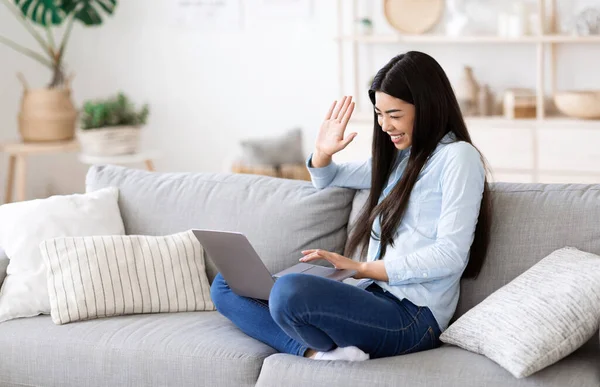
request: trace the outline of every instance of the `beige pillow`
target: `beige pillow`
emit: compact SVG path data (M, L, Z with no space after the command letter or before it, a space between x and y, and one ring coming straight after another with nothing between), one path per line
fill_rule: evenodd
M301 129L297 128L288 131L278 136L266 138L248 139L242 140L240 143L242 154L237 161L246 166L279 166L287 164L304 164L305 160L305 156L303 152L303 138Z
M462 316L441 335L441 341L484 355L497 363L517 378L527 377L567 356L587 342L598 330L600 319L600 256L569 247L555 251L518 277L492 294L482 302Z
M47 282L50 296L51 314L54 324L64 324L69 322L121 315L215 310L210 294L210 287L205 270L204 250L191 231L167 236L100 236L57 238L46 240L39 245L47 267Z

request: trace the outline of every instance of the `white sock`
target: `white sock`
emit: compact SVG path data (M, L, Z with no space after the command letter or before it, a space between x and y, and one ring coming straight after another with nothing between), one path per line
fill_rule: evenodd
M316 360L335 360L358 361L364 361L369 359L369 355L353 345L348 347L339 347L327 352L317 352L314 358Z

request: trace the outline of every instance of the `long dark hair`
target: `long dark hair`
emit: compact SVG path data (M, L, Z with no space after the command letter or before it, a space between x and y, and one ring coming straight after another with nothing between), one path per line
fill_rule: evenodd
M411 51L393 58L375 75L369 93L370 99L375 105L375 92L379 91L400 99L415 106L415 111L411 150L407 165L402 177L385 199L378 205L378 201L393 168L397 150L378 122L375 111L372 150L372 173L370 194L366 204L356 222L348 243L348 255L353 257L361 245L361 257L365 255L375 219L381 215L381 232L378 236L381 246L381 257L384 256L388 245L393 245L393 238L406 210L411 193L420 172L440 141L451 131L457 141L472 142L451 85L445 73L437 61L430 56L421 52ZM489 243L489 237L491 222L491 203L488 183L486 178L478 220L467 266L463 273L463 277L476 277L482 267ZM482 156L482 161L487 172L487 164Z

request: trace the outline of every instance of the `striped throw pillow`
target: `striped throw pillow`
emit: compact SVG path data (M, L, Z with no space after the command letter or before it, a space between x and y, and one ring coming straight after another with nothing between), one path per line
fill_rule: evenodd
M205 268L204 250L191 231L165 236L144 236L140 235L120 236L63 237L45 240L39 246L47 267L47 277L52 319L55 324L63 324L76 321L131 314L182 312L215 310L210 294L210 287Z

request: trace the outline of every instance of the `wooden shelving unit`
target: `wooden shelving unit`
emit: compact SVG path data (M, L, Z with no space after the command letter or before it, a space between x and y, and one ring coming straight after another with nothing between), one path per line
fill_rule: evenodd
M600 167L591 170L590 165L600 165L600 150L596 150L600 134L600 120L584 120L549 114L548 102L556 91L556 78L557 46L564 44L600 44L600 36L574 36L557 34L557 0L537 0L539 23L537 29L542 34L510 38L492 35L470 36L446 36L437 34L405 35L399 33L360 35L353 27L351 35L344 31L344 5L351 5L351 21L358 18L358 0L337 0L337 27L338 65L339 86L341 95L353 94L357 106L350 124L368 128L373 122L373 114L371 110L366 111L360 109L361 101L366 94L364 89L366 82L362 81L359 75L359 51L364 45L403 44L455 44L459 45L488 44L499 44L532 45L536 50L536 119L508 119L502 116L464 117L474 136L478 136L480 142L485 144L488 153L497 154L515 152L513 145L506 140L508 131L521 137L517 152L528 152L526 157L521 153L522 161L517 167L515 162L503 159L500 167L494 168L498 173L511 174L524 174L530 176L532 182L568 176L595 179L600 183ZM579 139L577 144L571 142L566 145L568 150L559 149L550 151L555 145L548 143L550 136L560 136L565 130L569 130L570 135ZM352 58L351 68L353 91L345 90L345 46L350 46ZM362 140L357 144L353 145L356 152L353 157L363 157L370 152L370 135L362 131ZM577 166L564 168L553 161L553 152L568 152L567 164ZM545 81L547 74L550 81L548 86ZM499 143L503 143L506 149L502 149Z
M543 120L547 119L547 95L554 95L556 88L556 44L600 44L600 36L576 36L556 34L556 0L538 0L538 11L540 18L538 29L542 31L542 35L528 35L516 38L509 38L492 35L470 36L448 36L436 34L409 35L397 34L385 34L359 35L354 28L353 33L349 35L344 33L344 23L343 19L344 11L343 5L350 2L338 0L338 35L336 39L338 43L338 57L339 83L342 94L349 94L343 91L344 79L344 43L351 43L353 56L352 67L354 89L352 94L357 101L358 106L362 95L358 61L360 45L416 43L423 44L525 44L535 45L537 54L536 63L536 85L537 107L537 120ZM372 112L362 112L358 110L353 117L355 122L372 121ZM352 0L352 20L357 20L358 0ZM544 79L546 70L550 75L550 81L549 90L546 90ZM552 59L546 62L546 54ZM522 120L516 119L511 121L517 123ZM568 116L560 119L569 120ZM495 121L498 117L491 117ZM547 30L546 25L550 26Z
M581 36L561 35L555 34L539 36L525 36L518 38L507 38L493 35L473 36L462 36L426 35L411 35L382 34L378 35L355 35L357 36L348 35L335 37L338 41L356 41L362 43L377 43L381 44L400 43L418 43L441 44L454 43L458 44L479 43L506 44L524 44L547 43L600 43L600 36Z
M524 118L510 119L500 115L494 115L492 116L465 116L465 121L480 126L524 127L528 125L545 126L558 125L567 126L575 126L598 127L600 130L600 120L588 120L580 119L559 115L554 115L546 116L542 119L536 118ZM374 119L372 111L362 112L358 112L354 111L351 122L359 124L372 124Z

